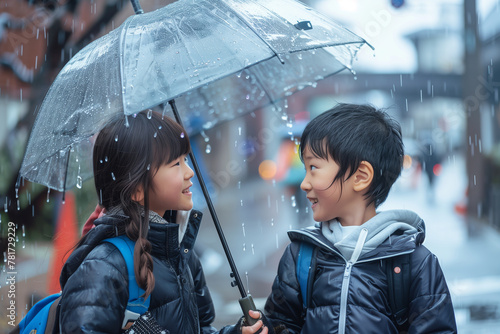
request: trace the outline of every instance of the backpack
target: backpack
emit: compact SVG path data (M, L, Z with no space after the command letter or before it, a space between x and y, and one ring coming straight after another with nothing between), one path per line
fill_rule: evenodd
M135 242L131 241L127 236L123 235L117 237L109 238L102 241L111 243L117 247L125 260L127 267L129 283L128 285L129 297L123 323L122 328L126 326L128 322L135 321L137 318L148 310L150 302L150 296L145 300L140 296L144 294L144 290L139 287L136 281L134 271L133 253ZM45 298L36 303L10 334L29 334L33 333L40 334L49 334L53 333L58 321L59 306L61 298L61 293L56 293Z
M408 312L410 283L410 258L411 252L394 257L385 260L385 269L388 281L388 288L389 302L393 315L393 321L400 332L408 330ZM304 309L308 308L311 297L312 286L316 263L316 257L317 247L309 243L301 242L298 255L296 267L296 272L302 296Z

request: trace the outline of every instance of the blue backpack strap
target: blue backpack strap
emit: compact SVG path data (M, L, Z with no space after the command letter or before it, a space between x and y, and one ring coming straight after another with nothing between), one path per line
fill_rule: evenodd
M134 251L135 243L125 235L120 236L106 239L102 242L108 242L116 246L121 253L126 262L128 274L128 282L129 298L127 306L127 310L136 314L141 315L149 309L150 300L150 296L145 300L141 296L146 292L139 287L135 278L133 257ZM127 315L124 320L125 322L127 319Z
M313 252L315 247L311 243L301 242L300 245L299 250L296 267L296 272L303 301L303 307L307 309L308 303L308 290L309 278L311 266Z

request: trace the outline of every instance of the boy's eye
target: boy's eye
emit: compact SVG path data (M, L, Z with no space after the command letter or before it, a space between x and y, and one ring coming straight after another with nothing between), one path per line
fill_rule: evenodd
M317 167L313 165L311 165L310 168L311 171L317 169Z

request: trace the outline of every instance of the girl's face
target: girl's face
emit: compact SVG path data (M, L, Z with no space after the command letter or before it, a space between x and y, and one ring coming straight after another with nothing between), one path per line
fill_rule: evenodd
M183 155L167 164L161 165L153 177L153 182L149 192L149 203L150 209L162 216L168 210L191 210L193 206L191 189L192 183L190 180L194 175L193 170L187 165L187 155Z
M347 219L352 209L351 206L354 201L352 201L354 194L353 188L349 184L353 178L344 181L341 190L340 179L333 184L332 182L339 170L339 165L330 157L328 160L316 157L312 152L308 146L304 151L303 158L306 171L306 175L300 186L302 190L306 192L307 197L312 205L313 216L314 220L319 222L331 220L337 218L341 223Z

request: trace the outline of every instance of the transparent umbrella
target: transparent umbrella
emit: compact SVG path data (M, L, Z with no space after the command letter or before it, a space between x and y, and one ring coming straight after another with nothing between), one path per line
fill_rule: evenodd
M203 128L209 128L217 123L274 103L307 86L315 85L317 81L351 67L351 63L360 47L366 43L363 39L299 2L292 0L181 0L155 11L130 17L119 27L88 45L74 56L59 73L44 99L30 137L20 172L20 177L63 192L92 176L91 158L93 137L114 113L123 113L125 117L146 109L168 103L173 107L177 120L189 126L189 119L203 119ZM216 215L193 156L193 162L219 234L223 236ZM230 263L242 296L245 292L234 266ZM223 245L231 263L229 251L222 236ZM176 111L174 98L182 115Z

